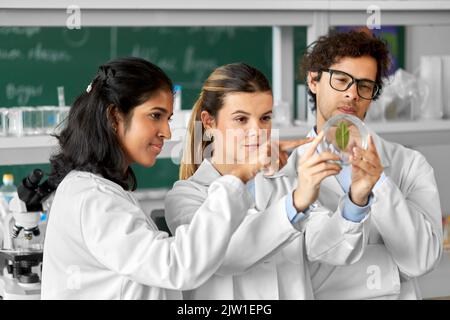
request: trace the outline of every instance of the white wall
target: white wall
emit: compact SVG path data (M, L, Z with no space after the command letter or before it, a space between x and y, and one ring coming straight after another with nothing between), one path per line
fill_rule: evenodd
M412 72L417 71L420 63L420 56L425 55L450 55L450 26L408 26L406 29L406 40L405 38L406 46L405 51L406 59L406 67L407 71Z
M406 29L406 53L406 69L410 72L418 72L420 57L424 55L450 55L450 26L408 26ZM442 208L444 215L450 215L450 171L448 167L448 160L450 156L450 144L445 145L439 145L419 146L415 148L423 153L434 168L440 194Z
M415 146L414 149L422 153L433 168L435 172L435 176L438 187L439 195L440 196L441 208L443 215L450 216L450 172L448 164L448 160L450 157L450 144L443 145L435 145L419 146Z

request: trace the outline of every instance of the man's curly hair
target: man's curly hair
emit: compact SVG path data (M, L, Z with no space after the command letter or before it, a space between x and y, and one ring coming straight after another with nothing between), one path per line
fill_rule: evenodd
M327 36L323 36L309 46L303 56L300 66L300 73L305 79L309 71L318 72L318 76L315 80L319 81L322 74L321 70L327 69L332 65L339 62L339 60L345 57L352 57L371 56L377 61L377 73L375 81L379 87L379 91L373 100L375 100L380 96L383 83L383 78L387 77L391 61L387 45L385 42L374 36L363 31L351 31L349 32L334 32ZM314 113L316 109L316 96L308 87L308 92Z

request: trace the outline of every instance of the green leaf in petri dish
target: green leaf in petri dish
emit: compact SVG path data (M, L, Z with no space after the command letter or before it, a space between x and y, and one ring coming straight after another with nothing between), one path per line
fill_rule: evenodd
M349 142L349 130L348 125L346 122L342 121L338 125L335 135L336 135L336 143L340 150L345 150Z

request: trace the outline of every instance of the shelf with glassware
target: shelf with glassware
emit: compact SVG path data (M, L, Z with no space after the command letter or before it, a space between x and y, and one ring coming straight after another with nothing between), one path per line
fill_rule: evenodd
M180 0L166 0L144 1L140 0L120 1L110 1L103 3L97 1L79 0L76 5L67 7L67 3L63 1L51 0L43 2L27 1L3 0L0 26L17 27L66 26L70 19L78 22L82 7L83 27L94 26L130 26L143 27L212 26L216 27L229 26L273 26L272 73L274 98L293 104L294 96L292 84L295 78L293 63L295 59L293 47L294 43L293 26L307 26L307 44L312 43L328 32L330 27L336 26L361 25L375 22L381 11L383 14L383 25L421 25L448 26L450 19L450 1L403 1L383 0L374 2L369 0L357 1L336 1L332 0L314 1L245 0L241 1L221 1L193 0L188 2Z
M450 144L450 119L443 119L439 120L398 121L374 122L366 123L369 128L387 140L410 146L433 145ZM4 137L0 137L0 165L19 165L24 164L47 163L51 153L57 151L57 139L49 135L39 135L41 136ZM166 141L159 158L180 158L184 146L183 139L186 133L186 129L181 127L172 127L172 140ZM304 122L299 122L294 125L283 127L274 127L273 136L283 139L295 139L305 137L313 126Z

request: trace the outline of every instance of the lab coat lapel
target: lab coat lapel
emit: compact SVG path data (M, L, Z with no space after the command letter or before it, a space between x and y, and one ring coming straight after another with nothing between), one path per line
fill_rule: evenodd
M272 183L268 183L267 178L263 176L263 174L262 173L258 173L255 177L255 206L258 211L266 209L270 198L273 192L273 187Z
M383 139L376 134L376 133L369 129L370 134L372 137L378 154L380 158L381 162L382 165L385 170L385 174L388 176L389 169L386 170L386 169L390 167L390 158L386 155L388 154L386 150L385 151L385 146L383 142Z

